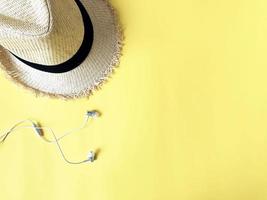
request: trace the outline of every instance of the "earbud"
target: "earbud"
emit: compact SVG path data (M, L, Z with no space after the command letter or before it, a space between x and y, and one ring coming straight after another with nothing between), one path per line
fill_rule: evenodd
M100 116L101 115L100 112L99 112L95 110L91 111L87 111L86 115L89 117L94 118L94 119Z
M88 153L88 157L87 161L90 162L94 162L95 160L95 152L94 151L91 151Z

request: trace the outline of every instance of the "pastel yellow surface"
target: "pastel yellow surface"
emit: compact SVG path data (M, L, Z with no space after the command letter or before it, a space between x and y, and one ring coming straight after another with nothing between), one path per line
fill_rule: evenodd
M1 96L0 101L0 130L5 131L15 122L29 117L40 121L45 125L53 127L58 135L64 131L80 125L85 111L89 109L98 109L103 113L102 117L92 122L88 128L66 138L62 144L69 158L76 160L83 160L90 149L100 149L99 159L94 163L75 166L67 165L59 156L56 146L44 143L29 130L20 131L11 136L4 145L0 145L0 200L9 200L157 200L262 200L267 199L267 51L267 0L169 0L165 1L155 0L112 0L120 15L125 32L125 45L120 66L109 82L102 89L89 99L70 101L55 100L43 97L39 98L19 88L1 76L0 83Z

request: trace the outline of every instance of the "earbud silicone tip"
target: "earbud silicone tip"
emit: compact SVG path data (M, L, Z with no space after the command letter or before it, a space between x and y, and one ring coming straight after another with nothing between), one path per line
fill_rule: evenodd
M94 110L95 111L87 111L86 115L89 117L96 118L100 116L100 113L98 111Z
M94 151L90 151L88 154L88 161L90 162L94 162L95 158L95 152Z

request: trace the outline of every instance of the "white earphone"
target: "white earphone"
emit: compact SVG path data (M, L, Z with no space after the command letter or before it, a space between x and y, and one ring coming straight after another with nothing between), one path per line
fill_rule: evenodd
M86 113L84 122L82 126L73 130L67 132L61 136L57 138L56 135L53 130L49 127L41 126L39 123L29 119L18 122L12 127L4 134L0 136L0 142L3 143L11 133L21 129L29 128L34 130L34 132L46 142L51 143L55 143L57 146L60 152L62 157L67 163L72 164L80 164L88 162L94 162L96 158L96 153L93 151L89 151L87 158L86 160L75 162L68 159L67 159L62 148L59 143L59 141L68 135L74 132L84 129L88 122L90 118L94 119L100 116L99 112L95 110L91 111L87 111ZM54 140L50 140L46 138L44 133L46 129L47 130L51 132ZM28 122L32 125L30 126L19 126L22 124Z

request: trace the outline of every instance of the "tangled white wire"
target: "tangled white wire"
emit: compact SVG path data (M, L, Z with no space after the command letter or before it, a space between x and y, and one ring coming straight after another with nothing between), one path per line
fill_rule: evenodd
M95 153L94 151L90 151L86 160L81 161L77 162L69 161L71 160L67 159L62 148L59 143L60 139L61 140L72 133L79 131L85 128L90 118L96 118L100 116L100 114L98 111L94 110L95 111L87 111L86 114L85 119L82 125L79 127L65 133L59 137L56 137L56 135L52 128L39 125L39 123L29 119L20 121L18 122L14 125L4 134L0 136L0 142L3 143L11 133L15 132L21 129L33 129L37 135L41 137L45 142L51 143L55 143L57 146L63 159L68 163L71 164L81 164L87 162L93 162L95 159ZM53 136L53 140L46 138L44 134L44 130L48 130L52 135ZM27 122L28 122L32 125L30 126L19 126Z

